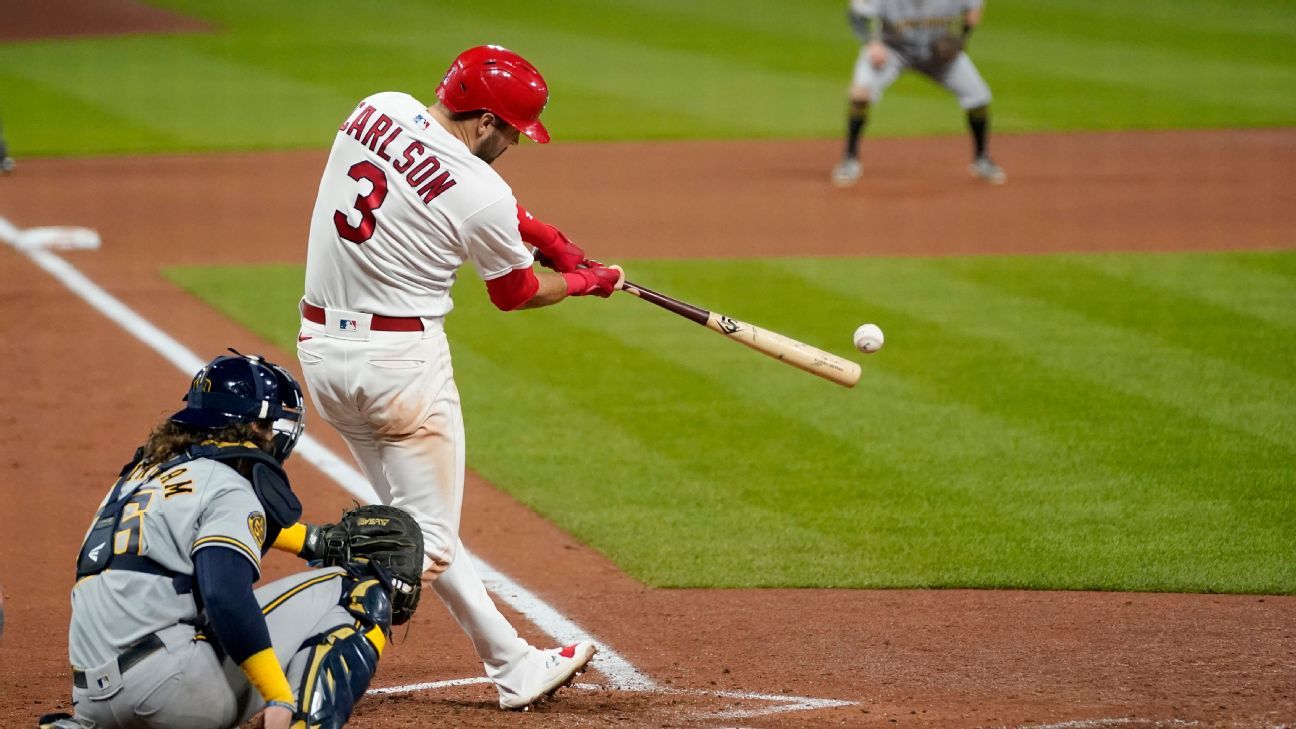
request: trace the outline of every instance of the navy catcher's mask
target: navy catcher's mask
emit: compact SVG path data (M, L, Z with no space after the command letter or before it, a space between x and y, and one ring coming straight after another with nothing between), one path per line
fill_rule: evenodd
M289 456L303 431L306 410L301 388L289 371L256 355L243 355L231 349L234 355L217 356L195 375L185 396L186 407L170 417L172 422L199 429L219 429L238 423L247 423L263 420L271 421L273 432L272 455L282 462Z

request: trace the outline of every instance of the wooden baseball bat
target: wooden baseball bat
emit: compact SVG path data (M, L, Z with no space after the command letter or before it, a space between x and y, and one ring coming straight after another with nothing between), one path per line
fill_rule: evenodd
M861 369L859 364L788 337L679 300L628 281L623 281L621 290L703 326L775 359L848 388L854 387L861 375Z

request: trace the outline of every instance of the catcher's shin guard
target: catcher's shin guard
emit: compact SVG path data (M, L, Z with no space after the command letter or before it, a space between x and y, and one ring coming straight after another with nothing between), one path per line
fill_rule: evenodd
M315 644L310 647L306 671L298 695L298 704L293 729L342 729L349 719L355 704L365 692L375 672L385 638L377 627L363 634L354 626L347 625L318 636Z
M344 581L344 589L340 603L349 612L356 617L359 624L366 633L373 628L380 629L383 637L389 636L393 618L392 584L390 576L378 565L366 563L349 563L344 567L348 573ZM376 643L377 650L381 654L382 644Z

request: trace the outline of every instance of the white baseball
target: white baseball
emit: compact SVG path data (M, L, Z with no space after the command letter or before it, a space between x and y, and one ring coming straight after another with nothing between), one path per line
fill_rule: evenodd
M853 337L854 346L861 352L867 354L875 352L882 348L884 341L883 331L876 325L871 323L867 323L859 326L855 331Z

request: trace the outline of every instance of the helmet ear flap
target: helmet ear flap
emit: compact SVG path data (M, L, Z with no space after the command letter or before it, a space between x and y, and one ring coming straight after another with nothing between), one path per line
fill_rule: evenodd
M271 454L281 462L285 461L292 452L304 430L306 414L305 400L300 386L287 370L276 364L265 362L274 372L278 381L278 401L273 426L274 434L271 445Z

